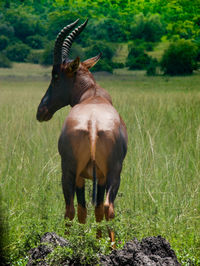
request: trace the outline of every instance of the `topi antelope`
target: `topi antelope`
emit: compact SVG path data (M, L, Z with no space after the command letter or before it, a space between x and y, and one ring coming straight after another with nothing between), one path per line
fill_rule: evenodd
M92 199L95 206L95 213L96 221L101 222L105 215L106 220L111 220L114 216L114 201L120 185L120 175L123 161L125 157L127 149L127 134L126 127L122 119L113 106L111 98L107 91L100 87L95 81L89 69L97 63L101 56L101 54L81 62L78 56L75 60L69 60L69 54L71 46L74 40L83 30L87 24L87 20L70 33L70 31L77 25L78 19L75 22L63 28L58 35L55 43L52 76L51 82L38 107L37 114L37 120L41 122L50 120L55 112L61 108L68 105L72 107L66 119L59 139L58 146L59 152L61 156L62 172L62 184L66 207L65 217L72 221L75 215L74 202L74 195L76 190L78 205L78 219L80 223L85 223L87 214L85 198L85 178L93 179L93 192ZM109 231L111 241L114 242L114 232ZM106 190L106 199L104 204L104 196ZM101 231L96 234L101 237Z

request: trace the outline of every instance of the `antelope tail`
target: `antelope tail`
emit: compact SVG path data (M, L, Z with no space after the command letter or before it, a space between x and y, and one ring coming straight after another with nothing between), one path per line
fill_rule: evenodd
M94 121L90 120L88 124L89 135L90 143L90 151L92 163L93 169L93 187L92 200L92 204L95 205L96 205L96 186L97 188L96 181L96 164L95 160L96 146L97 134L97 130L96 123Z

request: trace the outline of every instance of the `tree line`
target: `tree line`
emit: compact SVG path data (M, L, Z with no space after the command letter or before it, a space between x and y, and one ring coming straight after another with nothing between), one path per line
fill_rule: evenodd
M200 40L200 0L176 0L172 1L164 0L160 0L156 1L152 0L89 0L45 0L2 0L0 4L0 65L9 65L11 61L26 61L35 63L48 64L52 64L52 49L55 38L59 31L66 25L78 18L82 21L89 17L89 23L87 27L87 31L83 32L73 48L74 52L79 52L81 56L86 56L103 48L104 58L100 65L95 67L112 72L112 68L125 66L121 63L112 62L112 57L114 56L117 45L123 43L129 43L129 54L125 65L132 69L142 68L146 65L151 67L157 65L157 61L150 59L145 51L152 50L155 45L160 41L163 36L172 41L182 40L187 40L184 45L195 46L197 51L194 55L192 60L197 61L199 52L198 52ZM183 45L183 41L178 44Z

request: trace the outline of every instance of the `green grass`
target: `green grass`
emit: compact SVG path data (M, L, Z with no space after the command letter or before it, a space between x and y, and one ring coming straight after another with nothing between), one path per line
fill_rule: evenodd
M114 75L96 76L100 85L108 90L112 96L114 105L126 122L129 136L128 151L123 168L120 188L116 201L116 216L113 226L116 232L118 248L122 246L124 242L135 237L140 238L155 235L161 235L169 241L183 265L190 265L189 261L196 265L200 263L200 130L200 74L186 77L147 77L142 71L134 72L123 70L117 70ZM14 69L8 70L0 70L0 157L1 193L2 197L1 208L4 212L5 249L10 255L11 265L26 265L24 257L27 251L39 242L39 236L48 231L54 231L62 235L64 234L64 200L61 187L61 175L60 160L57 148L57 141L65 118L70 107L58 111L49 123L38 123L35 117L37 107L49 83L48 76L51 70L31 65L15 64ZM95 245L95 230L94 213L91 204L91 182L87 182L88 216L87 223L84 227L80 227L75 219L71 229L71 238L75 242L79 243L81 248L88 256L92 256L91 245ZM107 251L107 233L98 244L100 249ZM79 236L85 231L85 237Z

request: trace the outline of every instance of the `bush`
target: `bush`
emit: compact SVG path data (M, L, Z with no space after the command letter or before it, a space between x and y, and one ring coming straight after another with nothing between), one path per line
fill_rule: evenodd
M14 27L15 35L18 38L24 42L26 41L27 36L35 35L36 33L39 34L39 31L37 30L41 29L37 26L39 25L43 26L41 22L40 18L38 15L34 15L31 11L31 10L25 7L20 7L22 8L12 8L7 10L6 13L6 18L9 23Z
M98 41L86 49L86 57L88 58L96 56L97 54L101 52L102 53L102 57L106 59L111 61L116 51L117 50L113 47L113 43L111 46L109 43L100 41Z
M104 71L111 73L113 73L113 68L109 62L108 60L104 59L100 59L95 65L95 66L91 68L92 73L93 72Z
M26 44L30 46L31 48L36 49L40 49L44 48L44 38L42 36L38 35L34 35L32 36L28 36L26 39Z
M158 65L158 63L157 59L153 58L151 58L149 63L146 68L146 73L148 76L152 76L156 75L156 69Z
M126 66L122 63L120 62L115 62L111 61L110 64L112 67L112 68L116 69L123 68Z
M126 62L126 66L129 67L130 70L139 70L146 69L147 65L149 64L151 59L144 51L143 47L137 46L139 47L137 47L133 45L130 47L129 48L129 53Z
M165 29L164 25L161 21L161 18L159 14L155 14L145 17L143 13L139 13L141 14L136 15L131 26L131 38L134 39L142 39L146 41L147 42L158 42L164 33Z
M6 24L0 24L0 35L2 35L6 36L10 38L14 36L14 29L11 25L4 23Z
M6 36L2 35L0 37L0 51L6 48L9 42L9 40Z
M102 57L100 61L92 68L92 71L106 71L112 73L113 73L114 64L116 63L112 62L112 59L116 51L116 50L113 46L106 42L99 41L97 42L96 42L91 46L86 49L86 57L89 58L93 57L100 53L100 52L102 53Z
M21 43L16 43L16 44L8 46L5 50L5 53L6 55L11 61L24 62L30 52L30 47L25 44Z
M169 48L165 51L161 60L161 67L164 72L164 74L175 75L192 74L193 70L197 69L197 61L196 63L198 51L197 45L189 40L186 40L182 39L177 41L170 44Z
M196 59L199 63L200 61L200 38L199 38L195 40L195 43L197 47L198 51L197 50L197 55Z
M40 63L43 65L52 65L53 63L53 55L54 45L54 41L49 42L47 45L46 45L44 50L41 56L41 60Z
M78 43L73 43L72 47L71 48L69 57L73 59L75 59L78 55L81 59L82 61L85 56L85 53L81 45L77 44Z
M110 18L103 18L99 20L93 20L88 27L88 29L91 35L95 37L93 38L97 40L103 40L101 39L111 42L122 42L127 40L126 34L122 26L119 22L121 21L116 19Z
M3 54L1 54L0 57L0 68L11 68L12 66L12 64L10 60Z
M26 62L37 64L40 64L43 53L43 51L38 51L32 50L29 54L26 59Z

